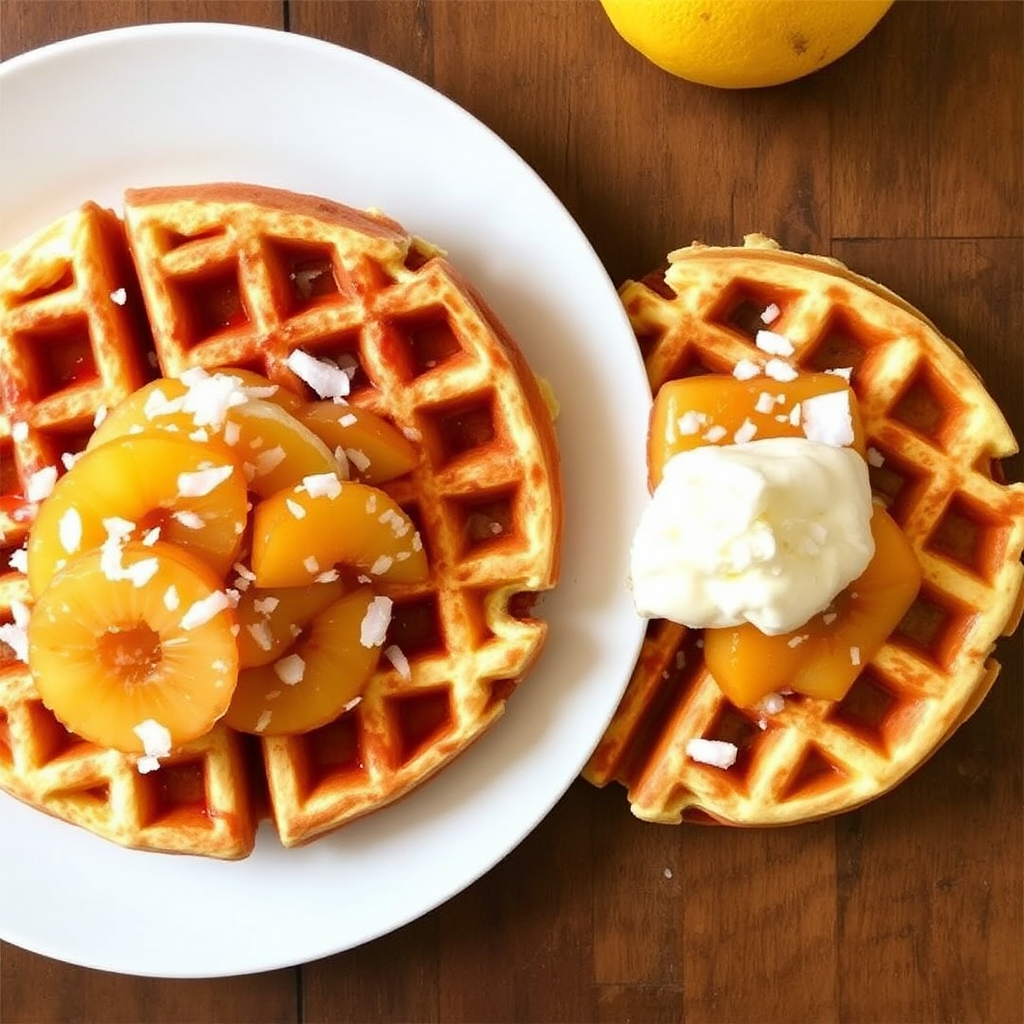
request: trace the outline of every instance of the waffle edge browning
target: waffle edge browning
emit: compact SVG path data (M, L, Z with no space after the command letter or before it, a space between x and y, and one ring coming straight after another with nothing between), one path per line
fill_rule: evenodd
M314 398L284 363L293 349L355 365L350 401L389 418L421 444L418 467L383 488L414 518L430 558L430 577L422 584L377 588L395 603L387 644L399 645L409 661L408 677L383 659L357 706L326 726L305 735L253 739L221 725L164 761L159 771L141 776L130 757L83 742L69 733L40 702L27 667L0 644L0 788L33 806L128 847L233 859L252 852L259 819L269 813L284 846L304 844L402 796L443 767L493 725L544 646L547 625L532 613L533 601L558 579L562 517L561 481L551 411L520 351L476 290L435 249L383 215L279 190L230 183L127 191L123 218L90 202L0 255L0 457L0 622L11 621L16 601L28 603L26 577L9 568L9 559L25 542L34 507L22 499L32 474L85 447L97 413L116 404L154 375L175 376L190 367L243 367Z
M790 694L777 715L736 708L725 699L703 662L699 632L660 619L651 621L626 693L583 775L594 784L623 783L634 814L644 820L761 826L803 822L852 809L888 791L930 756L980 705L1000 670L992 655L997 639L1017 629L1024 600L1024 484L1002 484L998 461L1018 451L1008 424L958 347L903 299L830 258L785 252L763 235L750 235L742 247L713 247L698 243L670 254L666 274L624 283L620 291L645 361L653 394L669 379L697 373L730 373L741 358L763 364L768 357L753 345L760 313L774 302L782 311L771 327L795 344L794 365L805 370L852 367L851 383L860 404L868 444L882 454L882 464L870 468L872 487L909 538L924 572L918 600L842 701L830 702ZM685 744L694 737L730 741L738 746L738 761L727 771L689 760Z

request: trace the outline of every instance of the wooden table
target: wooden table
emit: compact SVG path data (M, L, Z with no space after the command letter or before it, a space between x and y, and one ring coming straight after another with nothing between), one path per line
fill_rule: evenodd
M634 820L618 787L598 791L578 781L538 829L487 876L435 912L389 936L325 961L253 977L196 981L135 979L66 966L5 944L0 955L0 1022L55 1021L400 1021L997 1022L1024 1021L1022 742L1024 647L1019 634L999 648L1004 671L984 706L937 755L894 793L855 813L807 826L767 831L655 826ZM899 3L856 51L805 81L758 92L715 91L676 80L646 62L615 35L597 2L345 2L341 0L89 0L2 0L0 54L5 58L67 36L150 21L215 20L263 25L321 37L396 65L447 94L499 133L539 171L583 227L615 282L658 265L668 250L698 238L723 244L760 229L790 247L830 253L895 288L932 316L980 368L1019 436L1024 435L1024 10L1019 3ZM1007 470L1021 478L1020 457Z

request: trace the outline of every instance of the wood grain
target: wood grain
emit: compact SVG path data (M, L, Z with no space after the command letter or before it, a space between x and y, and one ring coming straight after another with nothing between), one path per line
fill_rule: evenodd
M62 965L6 944L0 948L0 1023L89 1021L480 1022L799 1022L1020 1024L1024 1017L1024 642L1019 634L998 647L1003 672L983 706L928 763L887 797L834 820L774 831L654 826L634 820L618 787L598 791L578 780L538 829L488 874L441 907L395 933L320 962L252 978L199 981L132 979ZM212 19L282 27L345 45L395 65L450 96L504 138L547 182L579 222L614 281L643 274L693 238L725 244L760 229L790 247L829 252L902 293L956 340L984 377L1018 437L1024 436L1024 10L1020 3L898 3L861 46L816 76L771 90L727 92L692 85L660 72L618 39L597 3L561 1L294 0L290 2L94 0L88 3L1 0L0 53L4 58L84 31L156 21ZM1019 455L1005 469L1018 480L1024 469Z

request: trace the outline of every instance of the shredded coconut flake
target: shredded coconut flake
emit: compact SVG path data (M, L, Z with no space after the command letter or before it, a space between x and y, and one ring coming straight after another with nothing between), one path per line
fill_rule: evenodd
M307 475L302 480L302 486L311 497L326 497L332 500L338 497L341 492L342 484L337 475L332 473Z
M774 356L789 356L793 354L794 347L789 339L782 335L768 330L758 330L755 339L755 343L758 348L767 353Z
M263 710L254 726L255 732L260 733L264 732L271 722L272 714L271 710Z
M379 646L383 643L391 618L392 602L388 597L376 596L370 603L361 623L360 644L366 648Z
M9 566L16 571L21 573L26 574L28 570L28 557L26 548L19 548L12 552L8 560Z
M255 599L253 602L253 607L257 614L267 616L273 613L280 604L280 599L274 596L268 596L261 599Z
M181 629L190 630L203 625L213 619L216 615L230 607L230 600L227 594L221 591L215 591L206 597L194 602L184 615L181 621Z
M407 658L402 650L396 645L390 645L382 651L384 655L392 665L398 673L400 677L407 680L411 678L411 669Z
M94 428L98 428L106 418L108 411L107 406L101 405L96 409L93 420L93 424Z
M355 425L358 421L357 416L350 412L339 417L338 421L338 425L345 428Z
M868 447L866 451L867 462L874 467L881 467L884 463L884 455L876 448L872 447Z
M854 438L853 424L849 400L849 390L845 390L816 395L804 400L802 404L802 418L804 435L810 440L839 447L851 444Z
M769 359L765 366L765 374L771 378L780 382L786 382L794 380L798 376L798 372L793 366L778 358Z
M11 436L13 441L18 442L24 442L29 437L29 426L27 422L23 421L16 421L12 424L11 431Z
M350 463L355 466L356 470L360 472L364 472L370 467L370 459L361 449L347 448L344 451Z
M194 530L204 529L205 522L199 514L189 510L179 510L171 513L171 518L187 529Z
M167 728L155 720L147 719L134 726L133 731L143 744L144 754L137 762L137 770L143 775L160 768L160 759L169 756L171 749L171 734Z
M272 649L273 644L272 633L268 623L263 621L255 623L249 624L245 627L259 648L264 651L268 651Z
M305 672L305 660L297 654L291 654L275 662L273 667L275 673L285 685L293 686L301 682Z
M724 426L716 425L708 429L703 435L703 439L713 444L723 439L727 435L727 430Z
M163 601L165 608L170 611L176 610L180 605L180 597L176 588L173 584L169 585L163 596Z
M706 414L690 410L686 412L678 418L676 424L679 434L683 436L690 436L698 433L701 427L707 420Z
M371 575L380 575L388 571L391 567L393 563L393 558L386 555L380 555L369 569Z
M757 432L757 427L749 418L745 418L739 429L735 432L733 437L734 443L739 444L745 443L751 441L755 436Z
M762 391L759 394L754 407L756 412L763 414L768 414L772 412L775 404L774 397L768 392Z
M294 518L301 519L305 517L307 513L305 509L302 505L290 498L286 498L285 503L287 508Z
M770 303L761 314L760 318L762 322L768 325L772 324L779 316L781 312L780 307L774 303Z
M177 480L178 494L183 497L202 497L208 495L229 478L235 469L231 464L223 466L213 466L193 472L179 473Z
M808 639L808 635L796 635L787 640L787 646L794 649Z
M286 365L322 399L344 398L349 394L351 385L350 377L341 367L327 361L317 359L298 349L291 352L286 360Z
M57 479L58 471L56 466L47 466L30 475L26 488L26 497L29 502L41 502L51 494Z
M284 462L287 453L282 445L277 446L261 451L256 457L254 465L256 476L264 476L270 473Z
M752 361L747 359L741 359L737 361L733 370L733 376L739 380L747 380L759 376L762 372L760 367Z
M110 298L113 303L119 306L125 305L127 298L127 293L125 287L120 287L110 293Z
M195 427L209 426L219 431L222 427L230 409L246 403L248 398L238 378L218 373L211 375L196 366L181 374L180 380L186 384L187 390L182 399L182 409L191 416Z
M728 770L735 762L738 754L738 749L735 744L723 741L696 738L688 741L686 748L686 753L693 761Z
M315 556L311 555L305 558L302 563L305 569L311 574L319 572L320 567L318 561Z
M858 667L861 663L861 659L860 648L853 645L850 649L850 656L851 664Z

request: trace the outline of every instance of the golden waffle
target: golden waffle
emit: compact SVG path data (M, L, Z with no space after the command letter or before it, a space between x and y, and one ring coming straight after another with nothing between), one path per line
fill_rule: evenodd
M500 718L506 700L540 652L547 626L529 613L536 593L553 585L558 574L562 509L557 453L549 409L521 354L477 293L431 248L382 215L365 214L316 198L238 184L129 191L125 199L125 225L161 373L174 376L190 366L248 368L315 398L285 364L293 349L349 367L352 401L389 417L422 447L419 467L385 488L414 519L427 550L432 574L423 584L379 588L395 603L386 645L401 655L382 662L359 703L330 725L301 736L250 740L218 726L209 737L221 737L241 768L227 785L239 806L260 805L269 792L269 807L283 843L295 846L395 799L439 769ZM179 845L133 842L100 823L95 830L135 845L237 856L246 853ZM159 771L131 781L142 786L174 764L173 756ZM258 770L245 775L242 747ZM26 691L32 688L22 665L16 670Z
M886 644L863 670L844 700L832 702L788 694L780 711L738 709L727 701L703 663L700 631L653 619L623 701L583 774L597 786L616 780L626 785L632 810L640 818L660 822L696 821L759 825L799 822L850 809L887 791L929 756L980 704L1000 670L992 655L997 638L1013 631L1021 618L1024 534L1024 485L1000 483L998 460L1018 450L1007 423L960 351L917 311L895 295L831 259L787 253L763 236L749 236L743 248L695 246L672 253L664 281L627 282L620 292L644 356L652 392L673 378L702 373L730 373L742 358L763 366L769 356L753 345L762 312L775 304L781 312L769 330L785 335L796 347L791 362L807 371L850 367L870 449L872 485L912 544L924 572L920 595ZM738 747L736 762L728 770L696 762L685 751L691 738L726 741Z
M0 623L10 623L30 601L27 578L10 563L26 542L35 505L25 500L32 476L52 466L64 471L63 458L84 449L97 415L130 394L146 380L151 351L121 225L115 214L90 202L5 253L0 263L0 380L3 398L0 437ZM241 857L252 849L255 829L240 738L219 727L164 762L164 771L141 776L131 758L77 739L42 705L28 671L10 646L0 641L0 788L36 807L129 847L225 857Z

